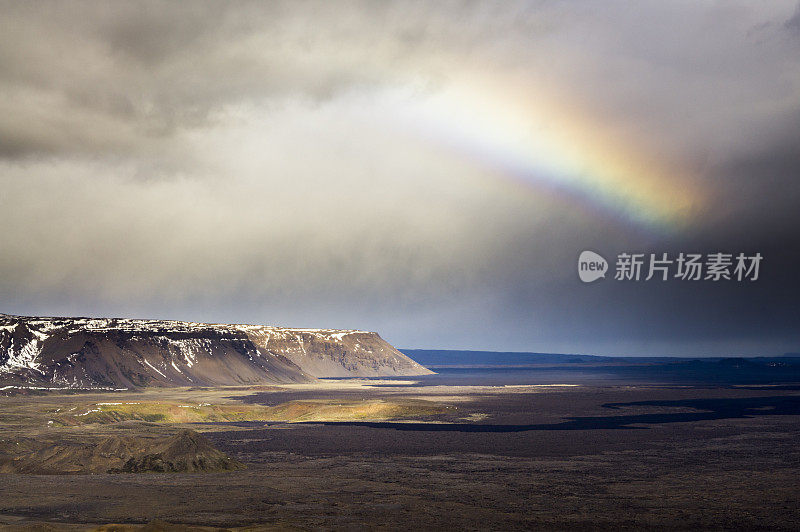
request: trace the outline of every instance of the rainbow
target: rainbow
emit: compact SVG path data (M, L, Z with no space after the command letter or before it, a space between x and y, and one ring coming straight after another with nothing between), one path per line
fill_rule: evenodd
M509 83L488 82L475 75L463 83L455 83L425 99L416 98L413 104L404 108L400 119L418 136L491 170L491 176L522 185L533 192L545 188L558 191L628 222L655 229L679 229L688 224L703 202L705 194L683 176L638 153L645 151L614 141L573 107Z

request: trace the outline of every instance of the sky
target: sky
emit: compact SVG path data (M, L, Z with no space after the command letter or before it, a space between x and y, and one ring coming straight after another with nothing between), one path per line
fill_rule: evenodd
M373 330L400 348L440 348L624 355L776 355L800 350L800 6L797 1L304 2L0 2L0 312L22 315L110 316ZM683 280L670 271L668 280L616 280L616 264L621 253L726 255L762 256L757 280ZM609 262L607 277L585 284L578 278L578 257L584 249L598 253Z

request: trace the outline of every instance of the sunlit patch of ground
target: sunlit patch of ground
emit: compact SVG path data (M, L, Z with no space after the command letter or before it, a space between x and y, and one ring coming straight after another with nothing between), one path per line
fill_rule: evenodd
M126 421L138 421L175 424L253 421L282 421L291 422L314 421L386 420L414 418L439 414L445 409L442 405L423 401L412 401L396 402L378 399L353 402L338 402L304 400L292 401L271 407L258 405L161 402L103 402L72 408L66 412L53 413L51 421L54 426L66 426L115 423Z
M460 419L460 420L470 422L476 422L485 420L490 416L485 413L473 413L471 414Z
M127 427L132 423L142 423L153 426L204 423L251 421L329 421L421 419L448 411L448 406L434 397L427 400L407 397L374 397L354 398L326 397L292 400L272 406L242 403L240 398L251 393L284 392L284 387L254 387L148 389L144 391L63 395L52 395L4 397L0 403L0 424L3 428L2 436L22 435L30 437L61 430L82 431L86 428L101 426L106 430ZM363 383L349 383L344 389L365 389ZM341 389L338 380L336 386L323 386L312 390Z

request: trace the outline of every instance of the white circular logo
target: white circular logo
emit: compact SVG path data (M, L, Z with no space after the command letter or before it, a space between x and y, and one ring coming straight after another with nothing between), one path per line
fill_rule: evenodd
M600 278L604 278L608 269L608 263L602 256L592 251L582 251L578 260L578 274L581 281L588 283L595 281Z

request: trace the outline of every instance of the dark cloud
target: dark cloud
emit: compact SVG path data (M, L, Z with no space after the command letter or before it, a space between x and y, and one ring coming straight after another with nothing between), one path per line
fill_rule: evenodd
M376 329L400 346L650 353L782 352L799 350L796 270L800 254L795 228L799 226L800 60L797 55L800 9L794 2L701 4L604 2L232 2L1 2L0 9L0 297L6 313L126 315ZM551 106L586 130L664 168L662 195L637 210L646 220L626 218L622 208L572 188L547 185L535 175L507 175L503 149L477 154L459 144L459 127L474 128L488 144L505 141L515 117L494 116L508 102L516 110ZM611 257L621 252L761 252L765 257L763 278L753 285L700 283L580 284L575 273L577 255L589 248ZM649 208L674 212L675 190L697 191L697 211L663 225L646 223ZM493 86L483 100L458 99ZM536 123L524 130L546 131L554 124Z
M796 36L800 36L800 4L798 4L797 8L792 16L786 21L785 26L788 30Z

